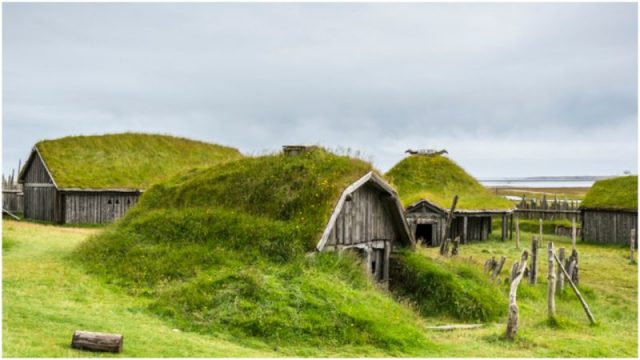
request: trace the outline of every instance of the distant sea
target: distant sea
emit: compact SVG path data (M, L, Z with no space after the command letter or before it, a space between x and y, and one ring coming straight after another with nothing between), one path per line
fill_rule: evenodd
M490 187L511 187L534 188L549 188L572 187L582 187L587 188L592 186L594 182L601 179L609 178L612 176L565 176L563 177L536 177L514 178L504 178L482 179L478 180L485 186Z

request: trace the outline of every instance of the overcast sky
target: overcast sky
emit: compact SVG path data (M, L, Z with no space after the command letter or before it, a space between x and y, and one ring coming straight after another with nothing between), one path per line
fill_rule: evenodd
M407 148L447 148L450 156L476 177L621 174L625 170L637 171L637 4L318 4L3 4L3 172L16 167L19 157L24 161L35 141L69 135L137 131L173 134L233 146L248 154L279 149L282 144L315 144L359 150L384 172L403 157Z

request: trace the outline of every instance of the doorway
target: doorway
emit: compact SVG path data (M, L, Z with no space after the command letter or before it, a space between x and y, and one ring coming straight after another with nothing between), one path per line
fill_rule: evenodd
M415 238L417 242L426 246L434 246L433 231L433 224L418 224L416 228Z

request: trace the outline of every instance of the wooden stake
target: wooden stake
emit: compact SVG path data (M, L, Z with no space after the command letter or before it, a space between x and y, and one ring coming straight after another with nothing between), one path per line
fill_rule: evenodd
M577 234L576 221L574 216L572 219L572 251L575 251L576 249L576 238Z
M494 280L495 280L501 271L501 270L503 267L506 260L507 259L503 256L502 256L499 261L492 275L491 279Z
M539 220L539 240L541 244L543 240L543 221L541 217Z
M557 291L561 293L564 291L564 274L562 274L562 272L558 267L557 284ZM565 248L560 248L559 251L559 258L560 262L564 264L565 258Z
M636 229L631 229L630 242L630 258L632 261L636 258L634 256L635 246L635 235Z
M595 319L588 306L588 305L580 293L576 286L563 266L559 261L559 260L555 254L553 254L554 257L559 266L567 278L567 280L572 288L574 292L580 301L592 325L596 323Z
M531 264L529 274L529 283L532 284L536 284L537 282L537 260L538 242L538 238L534 236L532 240L531 249Z
M516 248L519 249L520 249L520 232L519 223L519 219L516 215Z
M555 315L555 297L556 279L556 275L554 267L554 253L553 242L549 242L547 251L548 253L548 316L552 319Z
M452 257L458 255L458 247L460 242L460 238L459 236L454 239L452 248L451 253L451 255Z
M445 231L443 233L441 245L440 250L440 255L445 256L443 255L447 255L448 251L445 251L445 243L449 235L452 220L458 199L458 195L455 195L452 201L452 205L446 221Z
M510 340L514 339L517 333L518 327L518 318L519 312L516 300L517 294L517 289L522 279L524 271L526 267L528 254L526 250L522 253L520 265L519 263L518 268L517 274L512 282L510 287L509 298L508 317L506 331L506 338Z

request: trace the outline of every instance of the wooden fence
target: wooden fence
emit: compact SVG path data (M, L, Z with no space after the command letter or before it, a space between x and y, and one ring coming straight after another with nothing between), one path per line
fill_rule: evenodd
M556 197L552 200L548 200L544 194L542 199L527 199L524 194L521 201L516 204L518 217L522 219L531 219L556 220L565 219L570 220L574 219L579 222L580 218L580 210L579 212L580 201L574 200L560 200Z

